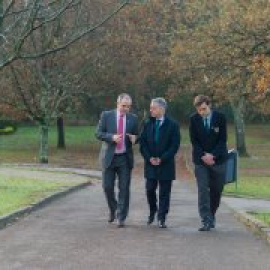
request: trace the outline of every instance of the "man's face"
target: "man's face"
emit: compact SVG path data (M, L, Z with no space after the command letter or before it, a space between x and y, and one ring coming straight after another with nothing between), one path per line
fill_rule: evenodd
M132 104L131 100L127 98L123 98L122 100L117 103L117 108L121 114L127 114L130 110Z
M198 114L203 117L206 117L210 114L211 110L211 109L210 105L205 104L207 103L202 103L200 106L196 107Z
M160 118L162 117L164 113L164 109L157 104L153 102L150 105L150 113L152 117L156 118Z

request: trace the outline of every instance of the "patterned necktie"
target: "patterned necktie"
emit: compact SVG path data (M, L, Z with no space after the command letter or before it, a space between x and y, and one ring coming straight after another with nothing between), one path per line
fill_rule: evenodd
M155 123L155 142L157 143L159 139L159 132L160 120L156 120Z
M119 151L121 151L123 147L123 141L124 135L123 137L124 133L123 135L124 129L124 115L122 114L121 113L118 120L118 124L117 133L118 135L122 135L122 137L121 141L117 144L116 149Z

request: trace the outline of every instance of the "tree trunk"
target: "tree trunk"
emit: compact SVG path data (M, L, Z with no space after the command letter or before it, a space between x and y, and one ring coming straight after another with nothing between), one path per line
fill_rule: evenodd
M247 150L246 146L245 133L245 123L244 119L245 103L245 98L243 97L241 97L237 104L232 105L232 108L234 116L235 131L236 141L236 145L238 153L240 157L245 157L249 156Z
M3 14L4 10L3 5L3 0L0 0L0 14ZM0 32L2 35L2 30L3 20L3 16L0 16Z
M48 137L49 127L47 123L44 123L40 125L40 137L41 135L40 144L40 150L39 157L40 163L47 164L48 162L48 154L49 144Z
M58 117L57 119L57 123L58 139L57 148L60 149L65 149L66 145L65 144L65 139L64 126L64 122L63 117Z
M2 45L2 42L5 42L4 38L3 34L4 36L3 29L3 16L2 14L4 13L3 0L0 0L0 36L1 34L0 41L0 45Z

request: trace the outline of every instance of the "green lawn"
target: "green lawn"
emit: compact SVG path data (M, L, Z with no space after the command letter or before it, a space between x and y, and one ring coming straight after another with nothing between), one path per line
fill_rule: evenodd
M239 196L253 196L257 197L270 198L269 188L270 190L270 125L248 125L246 128L246 138L247 146L250 157L239 159L239 179L238 190L232 185L226 187L225 192ZM98 154L100 146L100 142L96 140L94 134L95 126L69 126L65 127L66 141L67 148L63 151L56 148L57 140L57 130L54 125L49 132L49 141L50 145L49 152L49 163L56 166L77 167L92 169L98 168ZM0 159L1 163L38 163L39 135L38 127L32 127L19 127L16 133L9 135L4 135L0 136L0 147L1 155ZM187 126L181 125L182 146L182 151L185 151L185 156L190 159L190 144L188 130ZM228 142L229 148L235 148L234 128L230 125L228 131Z
M248 152L250 156L243 158L239 158L239 175L238 188L236 191L234 183L225 187L225 193L232 195L241 196L253 197L258 198L270 199L270 131L270 125L251 125L246 127L246 139ZM229 143L234 143L234 136L233 131L230 127L229 138Z
M260 220L270 227L270 213L249 213L252 214L256 219Z
M0 148L3 150L9 150L13 151L17 149L21 149L38 148L39 142L39 128L35 126L29 127L19 127L15 134L7 135L2 135L0 141ZM66 143L71 146L74 145L79 146L96 142L96 139L94 134L95 130L95 126L65 126ZM261 147L266 146L270 146L270 126L264 125L254 125L246 127L246 140L248 147L251 146L258 145ZM55 126L51 126L49 132L49 142L51 146L56 145L57 141L57 130ZM182 144L188 144L190 143L188 131L188 127L183 125L181 129ZM234 130L232 126L229 126L228 139L228 143L232 148L235 144ZM251 151L255 151L256 153L256 148Z
M230 184L225 187L225 193L229 194L230 195L235 195L247 197L256 197L268 199L270 198L270 177L252 177L244 176L239 179L237 191L235 188L235 184Z
M73 185L78 184L78 181L63 181L48 179L31 179L19 177L15 178L0 176L0 216L5 215L37 201L51 194ZM95 128L86 126L80 127L69 126L65 128L67 148L66 150L59 150L56 148L57 140L57 131L56 127L51 127L49 135L50 151L50 161L51 165L77 167L81 164L85 164L90 167L96 167L96 163L91 161L92 156L91 153L95 153L98 146L94 136L94 132ZM39 136L39 128L34 126L32 127L19 127L17 131L13 134L0 136L0 150L1 154L0 163L34 163L38 162Z
M77 167L81 165L83 167L93 168L97 167L97 154L100 144L96 139L94 134L95 130L95 127L87 126L69 126L65 127L66 144L67 148L64 150L57 149L57 128L54 126L49 129L49 164L55 165L73 167L73 166ZM29 127L19 127L15 134L0 136L0 147L1 157L0 159L1 163L38 163L39 157L39 128L35 126Z
M71 183L64 182L58 181L51 181L31 179L21 178L5 178L1 177L0 180L0 216L2 216L29 205L51 194L61 190L64 188L75 185L75 182Z
M30 127L19 127L16 133L9 135L5 135L1 137L0 144L1 149L13 151L17 149L25 149L38 148L39 144L39 128L36 126L32 126ZM91 143L95 140L94 132L96 127L86 126L79 126L81 127L73 126L65 126L66 142L69 145L83 145ZM49 130L49 143L52 147L57 144L57 130L55 126L51 126Z
M268 124L264 125L247 125L246 128L246 143L248 146L253 145L266 145L270 146L270 139L269 141L270 135L270 125ZM228 131L228 143L232 145L235 145L234 126L229 126Z

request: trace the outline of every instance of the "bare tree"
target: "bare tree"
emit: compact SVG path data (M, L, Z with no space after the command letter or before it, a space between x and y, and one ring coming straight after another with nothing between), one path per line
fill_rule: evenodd
M77 0L54 0L42 1L38 0L18 1L10 0L8 3L0 0L0 64L1 76L5 71L5 76L2 76L5 94L1 98L1 102L16 109L37 123L40 127L40 162L48 163L48 136L50 123L72 108L76 102L76 97L79 91L74 85L79 84L76 80L76 71L71 72L64 68L68 60L67 55L60 57L56 52L63 51L71 45L88 34L93 32L102 26L119 11L127 5L128 1L121 2L106 0L102 1L92 0L85 1ZM7 67L10 75L6 76Z
M89 8L93 3L97 6L97 1L69 0L0 0L0 69L19 59L34 59L63 50L83 37L94 31L103 25L128 4L129 1L110 1L109 9L106 14L99 19L89 24ZM58 23L62 23L63 33L60 38L55 38L45 47L34 52L30 46L33 35L39 35L40 28L49 28L53 29Z

